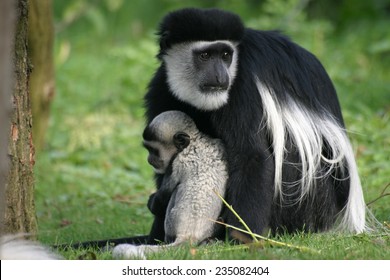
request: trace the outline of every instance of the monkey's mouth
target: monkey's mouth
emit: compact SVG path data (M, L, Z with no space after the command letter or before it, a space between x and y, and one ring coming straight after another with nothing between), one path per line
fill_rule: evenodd
M226 86L220 86L206 85L202 85L201 84L200 89L203 93L219 93L228 90L228 87Z
M154 169L159 170L163 168L164 166L164 164L162 160L156 160L155 158L148 156L148 162Z

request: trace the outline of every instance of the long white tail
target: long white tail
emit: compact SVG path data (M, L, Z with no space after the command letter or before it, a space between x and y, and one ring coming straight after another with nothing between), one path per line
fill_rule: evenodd
M341 173L348 174L344 176L346 178L335 178L341 180L350 179L350 187L348 201L345 207L340 214L339 225L336 229L351 232L358 233L363 232L366 228L366 220L365 216L366 209L359 177L353 151L345 130L337 122L331 115L324 112L314 112L305 108L291 98L282 106L278 101L274 92L257 79L257 86L263 105L265 119L264 121L273 138L273 146L275 161L275 196L283 200L283 195L282 186L286 184L299 186L299 196L298 203L311 193L316 186L316 181L322 177L331 176L333 170L336 168L340 169ZM302 172L302 178L297 182L282 182L282 168L285 163L284 158L287 135L294 144L299 152L300 160L300 168ZM331 149L332 158L326 158L321 152L325 144ZM325 171L323 166L327 166Z

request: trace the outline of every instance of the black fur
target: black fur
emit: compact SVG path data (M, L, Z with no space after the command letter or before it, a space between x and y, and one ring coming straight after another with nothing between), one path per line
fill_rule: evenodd
M119 238L111 239L97 240L81 242L77 242L70 244L66 243L68 244L53 245L52 248L60 250L78 249L99 248L108 248L113 247L117 245L126 243L130 244L139 245L147 243L149 239L149 235L145 235L143 236L139 236Z
M213 9L202 10L193 8L186 8L188 9L183 9L179 12L174 12L167 15L162 22L158 34L160 37L160 55L164 53L166 49L177 43L190 42L202 40L207 41L221 40L240 41L243 35L244 27L240 19L237 15L224 11Z
M162 22L159 33L160 37L160 58L170 46L186 41L197 41L228 40L239 41L239 54L237 75L230 91L228 104L215 111L202 111L180 101L174 97L168 85L164 61L149 84L149 90L145 97L146 115L148 123L160 113L169 110L180 110L192 117L201 131L213 137L222 139L227 148L229 173L227 200L254 232L260 233L269 228L274 232L285 230L290 232L303 229L317 231L328 229L334 222L336 215L346 203L349 181L337 181L329 177L318 181L316 191L302 203L281 206L278 199L274 199L274 174L275 170L272 146L272 137L262 125L264 113L261 100L253 76L257 76L262 83L273 90L282 106L288 105L288 98L292 98L306 110L318 112L327 111L343 127L343 121L336 93L331 81L321 64L314 55L300 47L278 32L253 30L243 27L239 18L232 14L218 10L184 9L169 14ZM161 226L163 215L156 217L148 242L152 244L155 239L163 240L164 236ZM292 182L300 179L301 172L295 167L287 164L283 169L283 181ZM286 161L299 163L299 157L292 143L287 146L288 151ZM226 223L241 227L240 223L231 212L226 210L223 214L223 218ZM284 189L289 192L294 196L294 191Z

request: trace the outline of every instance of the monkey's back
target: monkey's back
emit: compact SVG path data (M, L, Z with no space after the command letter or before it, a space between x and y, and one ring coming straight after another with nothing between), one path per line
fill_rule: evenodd
M222 202L216 193L220 194L221 196L225 195L226 182L228 178L228 173L224 147L221 141L217 139L212 139L202 134L197 139L191 139L190 145L179 154L172 163L173 176L180 178L179 184L172 195L167 210L165 225L166 239L178 242L190 241L196 244L213 235L215 228L215 223L211 220L217 220L220 214L222 207Z

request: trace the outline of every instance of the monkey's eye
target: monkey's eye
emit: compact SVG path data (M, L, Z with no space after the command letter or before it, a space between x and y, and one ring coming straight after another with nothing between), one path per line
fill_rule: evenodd
M199 54L199 58L202 60L208 60L210 57L210 53L208 52L203 52Z
M222 57L223 60L225 61L229 61L231 58L231 54L228 52L223 52Z

